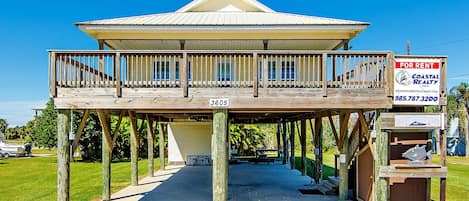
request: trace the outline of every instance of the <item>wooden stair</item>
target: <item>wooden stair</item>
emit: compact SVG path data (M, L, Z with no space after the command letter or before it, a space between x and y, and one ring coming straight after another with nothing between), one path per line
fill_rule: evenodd
M317 189L322 193L325 195L332 195L336 194L339 184L339 178L337 177L332 177L332 176L327 179L329 180L326 180L322 181L322 183L318 185Z

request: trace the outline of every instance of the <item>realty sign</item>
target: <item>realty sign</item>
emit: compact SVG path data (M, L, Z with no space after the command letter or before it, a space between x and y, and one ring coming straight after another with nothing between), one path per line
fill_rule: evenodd
M396 59L394 73L394 105L439 105L440 77L441 59L424 59L406 58L404 59Z

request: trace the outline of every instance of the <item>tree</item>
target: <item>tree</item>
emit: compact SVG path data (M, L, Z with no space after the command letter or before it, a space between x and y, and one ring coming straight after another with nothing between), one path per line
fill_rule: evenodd
M43 147L50 149L56 147L57 143L57 112L54 106L53 99L49 99L51 100L46 104L46 108L42 113L37 119L36 125L33 130L33 139L38 147Z
M4 119L0 119L0 132L1 134L5 134L6 132L6 128L7 130L8 125L7 121Z
M254 154L255 149L261 146L265 147L264 140L265 136L265 132L257 126L253 125L236 124L230 126L230 137L231 143L234 148L238 149L239 155L250 155Z
M450 96L454 96L454 102L457 106L453 108L457 111L451 111L450 114L453 113L452 115L457 115L459 118L459 123L460 135L463 135L466 143L466 157L469 157L469 127L468 129L469 123L468 121L469 117L468 109L469 105L469 83L462 83L458 86L454 87L450 90Z

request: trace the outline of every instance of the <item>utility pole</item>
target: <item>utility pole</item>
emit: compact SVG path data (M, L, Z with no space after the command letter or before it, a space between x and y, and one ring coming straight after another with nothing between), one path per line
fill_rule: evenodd
M411 53L411 44L409 40L407 42L407 55L410 55Z

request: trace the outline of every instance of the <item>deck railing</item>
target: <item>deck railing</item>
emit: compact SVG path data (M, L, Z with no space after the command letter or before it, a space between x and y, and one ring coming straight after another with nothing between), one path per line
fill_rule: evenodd
M257 97L259 88L313 88L322 89L325 97L329 88L356 89L373 88L390 89L389 81L392 77L392 68L385 68L393 63L393 55L389 52L363 52L349 51L345 52L333 51L276 51L49 51L49 78L52 96L56 96L57 88L116 88L116 96L120 98L122 88L182 88L183 96L188 96L188 88L253 88L253 95ZM390 96L393 90L388 90Z

